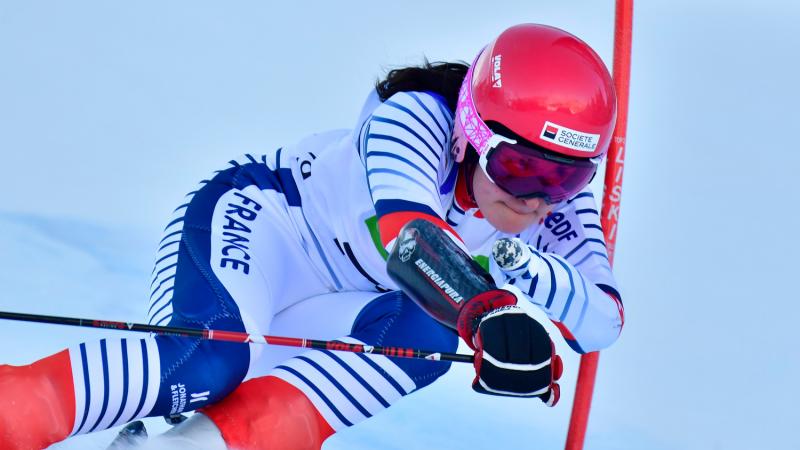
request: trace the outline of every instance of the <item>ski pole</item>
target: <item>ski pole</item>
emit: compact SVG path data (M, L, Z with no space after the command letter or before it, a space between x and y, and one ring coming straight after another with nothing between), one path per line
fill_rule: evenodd
M0 319L40 323L45 323L83 327L154 333L158 335L187 337L218 341L265 344L294 347L319 349L357 353L380 354L388 357L421 359L433 361L446 361L470 363L474 363L474 356L470 355L397 347L375 346L349 343L332 340L321 340L278 336L249 334L245 332L150 325L137 323L75 318L8 312L0 312Z

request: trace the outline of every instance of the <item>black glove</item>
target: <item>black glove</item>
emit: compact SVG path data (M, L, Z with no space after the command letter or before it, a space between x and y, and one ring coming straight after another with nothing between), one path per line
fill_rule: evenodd
M554 345L545 328L522 308L518 306L515 294L504 289L496 289L479 294L468 301L460 311L458 321L458 333L475 351L475 362L476 376L472 385L475 391L488 394L521 397L538 397L549 406L554 406L560 398L560 388L556 381L560 378L563 368L561 358L556 354Z

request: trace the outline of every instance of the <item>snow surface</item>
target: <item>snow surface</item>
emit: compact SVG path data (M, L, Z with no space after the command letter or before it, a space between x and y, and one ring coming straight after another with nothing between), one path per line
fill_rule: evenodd
M369 2L257 2L149 2L0 2L0 277L0 310L141 321L147 296L148 274L161 228L184 193L235 154L278 147L315 131L352 126L367 90L384 68L430 60L472 59L476 50L506 26L523 21L547 23L572 31L591 44L610 66L612 54L613 1L403 2L403 7ZM800 122L800 91L797 86L800 8L796 2L775 0L756 2L678 0L636 3L628 144L622 212L615 265L626 307L627 324L619 342L602 353L586 450L637 449L800 449L800 439L793 430L798 420L800 361L795 330L800 311L796 255L800 254L796 131ZM562 404L551 410L534 401L479 396L469 390L470 367L459 366L429 388L401 400L388 411L330 438L325 449L408 449L563 448L578 359L559 342L566 364ZM0 322L0 363L25 364L75 343L116 333L52 326ZM54 449L99 449L111 441L116 429L68 440ZM148 419L151 432L167 428L162 419Z

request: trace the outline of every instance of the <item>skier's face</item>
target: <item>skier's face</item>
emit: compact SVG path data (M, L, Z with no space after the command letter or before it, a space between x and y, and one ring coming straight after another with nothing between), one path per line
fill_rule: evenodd
M474 171L473 184L473 193L478 207L490 224L502 232L514 234L519 233L546 216L551 209L550 205L540 198L524 199L517 198L507 193L491 182L481 168Z

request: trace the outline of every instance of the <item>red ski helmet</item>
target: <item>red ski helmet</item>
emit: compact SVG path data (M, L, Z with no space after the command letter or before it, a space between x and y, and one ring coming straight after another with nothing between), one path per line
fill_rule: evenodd
M464 80L457 103L452 151L458 163L463 160L469 142L482 157L481 165L486 172L487 154L501 142L517 142L489 128L487 124L496 123L532 144L535 151L583 165L590 161L596 166L608 150L616 118L616 97L611 77L600 57L582 40L558 28L535 24L522 24L507 29L481 51ZM523 176L531 169L519 165L520 148L529 146L519 142L515 154L511 154L512 163L517 164L506 177ZM524 197L532 194L516 192L498 183L512 194ZM583 184L582 179L569 181L574 184Z
M604 155L608 148L616 117L616 97L611 77L600 57L583 41L571 34L554 27L536 24L523 24L508 28L482 50L471 68L472 76L465 78L463 88L470 90L477 113L483 122L498 122L521 137L550 151L572 157L591 158ZM463 108L460 101L456 113L456 131L464 132L462 121L458 120ZM463 160L465 142L460 142L457 161ZM556 138L549 137L555 132Z

